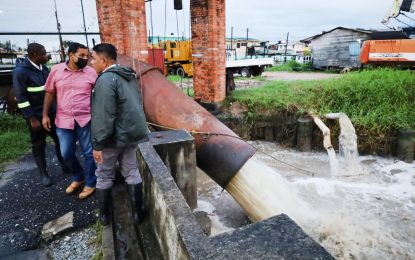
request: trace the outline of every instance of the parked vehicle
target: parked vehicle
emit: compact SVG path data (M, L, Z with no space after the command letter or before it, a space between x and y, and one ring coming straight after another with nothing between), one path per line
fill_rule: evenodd
M173 75L179 75L185 77L193 77L192 52L192 48L191 41L165 41L167 42L160 43L160 47L165 49L165 63L168 74ZM231 55L227 55L228 59L226 62L226 69L228 73L233 72L231 73L239 74L245 77L256 76L261 75L265 67L272 66L274 62L272 58L260 58L244 59L234 60Z
M415 66L415 39L392 39L388 40L369 40L364 42L361 50L360 57L360 61L362 65L372 64L377 65L387 65L403 67L410 67Z
M0 112L6 112L13 113L17 111L17 105L14 98L14 94L12 90L12 84L13 86L12 78L12 74L14 67L15 66L0 66Z

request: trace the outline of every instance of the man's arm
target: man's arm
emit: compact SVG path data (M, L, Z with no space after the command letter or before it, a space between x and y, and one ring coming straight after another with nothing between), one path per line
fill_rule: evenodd
M38 130L41 128L41 124L35 116L35 114L29 102L27 88L27 82L24 72L21 68L16 68L13 73L13 89L16 96L16 100L19 108L22 113L23 117L29 121L31 126L33 130Z
M95 151L102 151L105 145L108 141L113 135L114 131L114 126L116 118L117 100L116 90L117 80L113 80L112 76L108 75L100 77L97 81L94 89L92 105L92 124L91 126L93 147Z
M55 98L55 93L50 92L46 92L45 95L43 111L42 118L42 124L44 128L48 131L51 131L51 122L49 116L49 112L50 108L52 105Z

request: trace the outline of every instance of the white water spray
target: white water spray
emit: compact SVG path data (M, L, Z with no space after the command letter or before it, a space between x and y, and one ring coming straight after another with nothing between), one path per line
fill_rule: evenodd
M339 144L339 151L340 163L338 166L338 170L332 173L335 175L349 175L347 176L357 175L361 173L361 168L359 164L359 156L357 142L357 137L355 129L350 119L346 114L342 113L334 113L325 115L326 118L331 119L338 119L340 127ZM330 163L332 159L329 152Z

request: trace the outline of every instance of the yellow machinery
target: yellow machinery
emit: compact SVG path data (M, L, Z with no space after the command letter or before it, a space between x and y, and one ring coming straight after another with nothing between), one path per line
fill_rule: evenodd
M179 75L185 77L193 77L192 54L192 43L189 39L188 41L168 41L160 43L160 47L165 49L165 63L168 74L175 75Z

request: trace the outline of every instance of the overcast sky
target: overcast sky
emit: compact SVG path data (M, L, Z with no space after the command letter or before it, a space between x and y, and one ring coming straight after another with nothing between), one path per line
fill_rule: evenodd
M226 9L227 35L230 36L230 27L234 26L234 36L246 37L246 28L249 27L250 37L262 40L276 41L285 39L286 33L290 32L290 40L299 40L338 26L372 29L386 29L380 22L390 10L392 5L392 0L279 0L226 0ZM56 21L54 15L54 0L0 0L0 32L11 31L56 32ZM152 6L154 35L177 34L176 13L173 9L173 0L156 0L152 0ZM64 32L83 31L83 25L80 0L56 0L60 22ZM9 39L14 43L20 46L26 46L26 39L44 44L50 50L58 47L58 36L53 36L0 36L0 43ZM83 0L84 4L87 31L94 32L99 32L95 0ZM185 10L177 12L177 20L179 24L179 34L189 35L189 0L183 0ZM85 43L85 38L81 36L63 36L68 40L74 40ZM146 2L147 8L147 28L151 30L150 15L150 4ZM165 5L167 1L167 26L165 31ZM98 41L100 36L90 36Z

